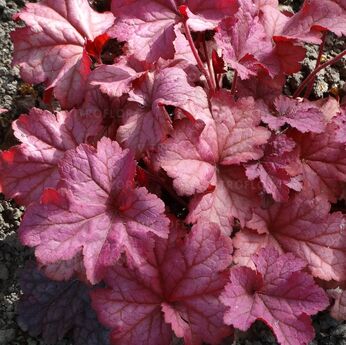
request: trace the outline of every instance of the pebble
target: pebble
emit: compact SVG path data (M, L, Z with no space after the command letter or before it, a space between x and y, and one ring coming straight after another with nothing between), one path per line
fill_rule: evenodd
M340 325L333 331L333 335L338 336L342 336L346 338L346 324L342 324Z

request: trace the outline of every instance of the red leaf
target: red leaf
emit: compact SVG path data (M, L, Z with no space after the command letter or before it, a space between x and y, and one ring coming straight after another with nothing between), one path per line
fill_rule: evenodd
M216 74L222 74L226 72L225 68L225 64L222 58L218 56L217 52L214 49L212 52L212 58L213 68Z
M279 255L273 248L268 247L259 251L258 255L252 256L257 270L244 267L239 267L231 269L230 281L219 299L228 307L224 318L224 322L245 332L258 318L270 326L280 344L285 345L306 345L314 338L314 331L309 316L323 310L329 305L329 301L323 289L317 286L311 276L306 273L301 272L305 265L303 261L290 254Z
M303 47L296 44L294 40L292 40L280 37L273 37L274 43L275 41L275 46L273 54L278 58L282 72L288 75L299 72L301 69L301 64L304 59L306 55L306 49Z
M144 344L149 345L169 345L172 338L172 329L178 337L183 337L186 345L201 345L203 341L215 345L232 331L223 324L222 317L224 309L218 300L218 296L224 286L226 279L225 271L230 262L232 248L230 239L223 236L215 224L206 223L195 226L187 237L182 242L180 230L171 228L170 240L159 240L156 244L154 253L142 266L135 270L131 270L118 265L108 270L105 279L108 288L96 290L92 295L93 305L102 323L112 329L111 339L113 344L130 345Z
M109 39L109 34L108 36L107 32L96 37L93 41L89 40L87 40L86 46L86 50L89 55L89 56L94 57L100 64L101 62L101 56L102 50L104 46Z

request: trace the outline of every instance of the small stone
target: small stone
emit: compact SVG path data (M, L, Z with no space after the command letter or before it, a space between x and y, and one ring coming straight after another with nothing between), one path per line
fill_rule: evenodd
M341 336L346 337L346 324L341 324L334 329L332 334L335 336Z
M317 97L321 98L327 91L328 93L328 85L325 81L321 80L317 80L317 81L314 88L314 92Z
M4 76L8 74L8 70L4 67L0 67L0 76Z

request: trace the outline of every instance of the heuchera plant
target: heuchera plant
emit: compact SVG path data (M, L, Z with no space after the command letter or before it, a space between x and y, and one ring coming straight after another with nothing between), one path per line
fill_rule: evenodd
M41 334L48 345L72 331L75 344L168 345L178 336L187 345L220 344L225 337L234 337L234 328L245 332L257 320L265 321L282 345L306 345L315 337L310 316L331 306L332 316L346 320L346 223L345 213L346 151L346 108L338 97L310 101L309 97L317 72L345 57L346 50L322 64L323 49L328 30L339 37L346 34L346 6L343 0L306 0L297 14L280 11L278 0L113 0L107 12L96 12L86 0L43 0L38 3L28 3L14 18L26 24L12 33L15 50L13 64L19 65L22 78L29 83L44 83L46 101L58 100L60 111L33 109L13 123L14 133L20 144L0 154L0 191L27 208L18 233L22 244L35 248L37 267L30 266L22 275L23 297L19 306L19 324L33 335ZM320 52L315 69L291 95L283 92L286 78L299 71L306 52L303 43L319 44Z

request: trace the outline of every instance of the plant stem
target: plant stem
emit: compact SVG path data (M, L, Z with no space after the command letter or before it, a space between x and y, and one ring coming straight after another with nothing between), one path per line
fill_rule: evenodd
M191 49L194 56L196 60L198 66L200 70L205 77L209 88L211 91L215 91L214 86L208 73L200 57L191 35L191 34L186 18L183 22L184 30Z
M293 96L293 98L297 98L299 96L306 86L308 84L315 78L316 74L322 70L323 69L335 63L341 59L342 57L346 55L346 50L345 50L339 54L332 59L326 62L318 67L303 81L299 87L295 92Z
M205 56L206 61L207 63L209 74L211 81L213 83L213 87L214 91L216 89L215 74L211 63L211 59L209 58L206 44L205 39L205 37L203 37L203 48Z
M325 30L323 33L322 41L319 48L319 52L315 67L315 69L320 65L326 39L327 33ZM309 97L313 88L315 80L315 76L311 81L307 87L305 92L304 97L307 98Z
M234 95L235 95L237 82L238 78L238 73L235 69L233 78L232 83L231 94Z
M222 79L223 75L224 74L218 74L220 75L215 75L216 79L216 84L218 89L220 89L220 83Z

